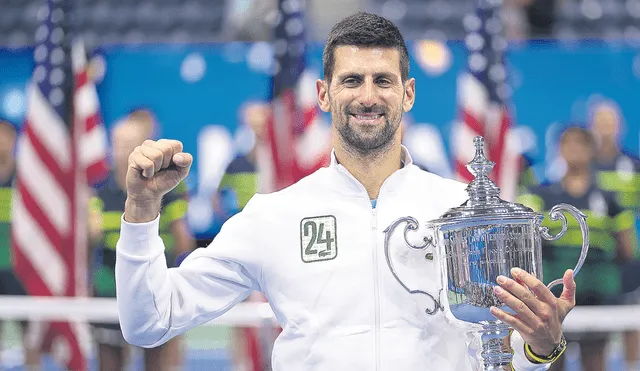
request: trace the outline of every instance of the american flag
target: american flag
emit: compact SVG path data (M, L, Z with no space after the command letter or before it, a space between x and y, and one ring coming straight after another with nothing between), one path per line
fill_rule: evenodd
M93 72L88 63L86 51L83 42L79 39L72 44L72 65L74 77L74 108L76 124L79 130L78 149L79 162L82 169L86 169L86 177L89 185L96 185L105 180L109 175L107 136L105 127L101 113L97 91L93 78Z
M507 47L507 41L502 35L502 24L500 16L501 0L477 0L476 12L465 17L467 60L467 68L458 78L458 97L461 120L454 128L452 145L455 153L456 171L458 179L468 182L474 178L465 167L472 159L475 152L473 138L477 135L482 135L485 139L488 158L496 164L490 176L501 189L501 198L512 201L515 197L519 167L519 156L511 130L512 124L507 105L510 94L504 60L504 52Z
M87 220L88 180L87 170L92 169L92 180L99 180L106 172L104 147L100 140L104 128L99 120L97 98L92 92L93 86L87 78L85 64L79 56L84 53L79 43L71 47L70 20L70 0L47 0L39 13L40 25L37 30L34 54L35 68L27 89L28 108L26 121L18 141L16 189L12 213L12 248L14 268L31 296L86 296L87 278L86 224ZM69 370L86 370L89 339L87 324L77 321L45 323L40 339L43 349L49 351ZM92 141L90 154L86 152L88 141Z
M305 57L306 51L304 8L304 0L278 0L278 13L273 45L275 56L271 103L272 111L267 130L272 157L273 177L273 190L278 190L290 185L328 163L330 154L329 130L320 116L315 97L312 72L306 69Z

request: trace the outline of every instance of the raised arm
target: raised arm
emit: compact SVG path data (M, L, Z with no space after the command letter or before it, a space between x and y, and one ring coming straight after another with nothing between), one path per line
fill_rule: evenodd
M182 151L181 142L161 140L157 142L148 141L131 154L127 179L127 201L122 221L120 237L116 249L116 282L119 318L124 337L130 343L143 347L155 347L186 331L221 315L246 297L254 290L260 290L261 260L259 252L254 251L258 245L254 240L259 209L252 200L243 211L228 221L210 246L196 250L177 268L168 269L164 253L165 247L159 235L159 215L162 196L178 184L187 174L193 158Z

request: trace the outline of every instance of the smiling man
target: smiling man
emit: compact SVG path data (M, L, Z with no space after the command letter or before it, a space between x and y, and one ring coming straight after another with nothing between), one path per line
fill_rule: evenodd
M327 57L336 60L329 63L334 67L325 75L326 79L316 82L320 97L320 103L323 110L336 113L332 118L333 124L347 145L345 149L353 150L364 156L374 153L383 153L393 142L394 137L398 132L401 117L404 110L408 111L413 104L414 80L409 81L405 89L403 82L408 78L398 73L397 63L400 52L396 49L366 48L351 46L339 46L331 51L332 55ZM399 62L405 69L409 67L405 62ZM335 79L331 77L335 73Z
M372 14L358 13L339 22L330 32L324 51L324 78L316 82L318 104L332 116L334 145L331 164L278 193L255 195L242 211L230 219L210 245L192 253L179 267L168 269L163 256L164 246L158 234L161 199L187 175L193 159L176 140L147 141L130 155L127 179L128 196L118 244L116 273L119 314L125 339L142 347L154 347L190 329L218 317L256 290L265 294L283 330L275 344L272 357L274 371L331 370L372 371L423 370L458 371L477 369L465 333L449 325L441 312L431 317L394 279L384 260L384 228L401 216L411 215L422 221L434 219L466 200L465 185L418 169L401 143L400 119L415 103L415 80L409 77L409 58L403 37L392 22ZM496 309L492 313L518 330L510 337L514 352L513 364L502 369L545 370L563 349L562 321L574 305L575 284L570 270L564 276L565 289L558 299L539 281L521 270L515 273L519 283L505 276L499 297L516 311L514 316ZM419 277L428 286L439 286L434 269L423 269Z

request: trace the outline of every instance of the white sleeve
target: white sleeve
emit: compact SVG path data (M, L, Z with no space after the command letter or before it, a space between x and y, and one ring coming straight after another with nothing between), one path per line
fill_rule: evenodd
M120 236L116 249L116 284L119 319L123 335L127 342L142 347L155 347L188 330L218 317L246 298L254 290L261 290L262 262L260 241L260 215L263 211L258 209L254 196L245 209L228 220L209 247L196 249L176 268L168 269L164 254L165 246L159 235L159 218L147 223L128 223L122 218Z
M535 364L528 360L525 354L524 347L524 340L520 334L516 331L513 331L511 335L511 346L514 351L512 363L513 369L516 371L544 371L549 369L551 364L547 363L543 364Z

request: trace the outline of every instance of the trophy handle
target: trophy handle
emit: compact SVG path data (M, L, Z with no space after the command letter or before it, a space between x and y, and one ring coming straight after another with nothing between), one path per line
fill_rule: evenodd
M577 221L580 227L582 235L582 246L579 259L573 271L574 278L577 275L585 261L589 247L589 232L586 220L587 216L578 209L571 205L561 203L556 205L549 211L549 216L552 221L562 220L562 228L560 232L554 236L550 235L548 228L543 226L539 227L540 234L546 241L555 241L561 238L567 231L567 219L563 212L565 211L572 215ZM553 281L547 285L549 289L563 283L562 277Z
M406 222L407 224L404 230L404 238L406 245L415 250L422 250L431 247L436 247L433 237L427 236L423 237L423 243L417 246L410 243L407 237L409 232L417 230L419 225L418 221L412 217L403 217L398 219L385 229L384 251L387 264L392 274L397 281L405 290L411 294L422 294L428 296L434 303L433 309L425 309L425 312L429 315L435 315L441 308L441 303L433 295L421 290L413 290L406 286L396 273L389 251L390 239L395 229L401 224ZM434 258L433 253L427 253L424 258L431 261Z

